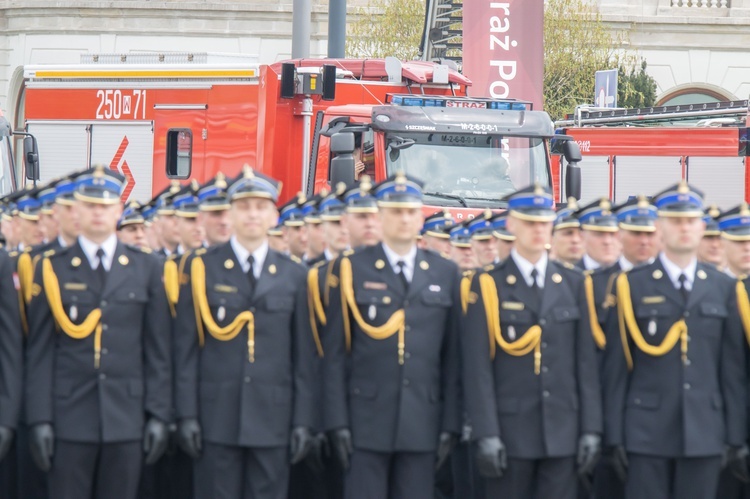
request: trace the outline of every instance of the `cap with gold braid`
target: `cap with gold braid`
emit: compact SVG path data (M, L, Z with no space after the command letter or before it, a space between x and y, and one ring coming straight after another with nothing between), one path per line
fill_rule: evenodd
M619 229L618 220L612 209L612 202L607 198L600 198L600 199L578 210L575 214L578 219L583 230L603 232L617 232Z
M16 207L20 218L33 221L38 221L39 219L42 206L37 197L40 191L38 188L27 186L24 190L20 191L20 195L16 199Z
M143 224L146 222L141 210L142 206L136 201L130 201L126 206L117 225L117 230L119 230L123 227L129 225Z
M747 203L743 203L723 213L719 219L719 227L722 238L733 241L750 241L750 210Z
M306 203L306 198L302 192L298 192L297 195L279 207L279 224L288 227L300 227L304 225L304 217L302 207Z
M173 204L173 197L181 191L182 187L178 180L172 180L169 186L155 196L155 200L156 214L166 216L175 215L175 210Z
M653 202L657 209L660 217L704 217L703 206L704 196L702 192L689 185L684 179L680 182L672 186L657 194L653 198Z
M276 203L282 188L282 183L253 170L250 166L245 164L241 174L230 183L227 193L231 201L243 198L253 197L269 199Z
M566 207L559 209L553 226L553 231L569 228L580 228L581 224L576 215L579 208L577 201L574 197L569 197Z
M468 227L471 233L472 240L490 240L494 238L493 231L493 225L491 221L494 215L491 210L487 209L482 214L475 217L468 222Z
M344 194L344 202L347 204L346 213L378 213L378 206L376 198L371 193L373 186L369 175L361 175L359 183Z
M125 177L118 172L100 165L95 165L89 170L77 177L75 183L76 187L74 195L76 199L89 203L104 204L118 204L125 186Z
M456 223L449 211L437 211L425 219L422 229L421 234L443 239L450 239L450 229L454 227Z
M704 232L704 237L718 237L721 235L721 231L719 228L719 219L721 215L720 209L715 205L710 205L704 212L703 220L706 224L706 228Z
M342 182L337 184L335 191L330 193L321 200L318 206L319 217L324 222L335 222L341 220L341 215L344 213L346 206L341 199L346 190L346 184Z
M516 218L527 221L536 222L552 222L556 219L555 210L555 205L551 190L547 187L537 183L533 185L505 196L502 200L507 202L510 215Z
M459 248L471 248L471 231L468 226L469 220L463 222L454 226L450 231L450 242L452 246Z
M658 216L658 212L655 206L650 203L647 197L643 195L630 198L624 203L614 208L619 225L621 229L633 232L656 232L655 221Z
M227 194L228 184L225 176L222 172L218 172L215 177L201 186L198 192L199 211L221 211L230 209L230 202Z
M403 172L399 171L384 181L374 187L374 194L379 207L394 208L420 208L422 205L422 189L424 184L416 178L408 176Z
M491 220L493 230L493 234L495 238L508 242L514 242L517 238L507 230L507 223L508 211L501 213L494 216Z
M197 181L194 178L190 183L184 186L173 198L173 204L176 216L184 218L196 218L199 211L199 201L197 195L200 187Z
M315 225L321 223L321 220L319 210L319 205L324 198L328 196L329 192L327 189L322 189L317 194L307 200L302 207L302 213L305 223Z

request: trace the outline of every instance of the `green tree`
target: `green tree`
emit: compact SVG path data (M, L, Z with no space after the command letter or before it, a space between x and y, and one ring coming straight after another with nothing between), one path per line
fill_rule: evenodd
M563 118L567 113L572 113L577 105L594 102L595 71L618 68L618 107L641 107L654 105L656 95L656 83L646 72L646 62L640 60L634 52L621 49L629 33L612 31L603 21L595 5L586 0L546 0L544 27L545 59L544 94L545 108L554 120Z
M402 60L417 60L425 15L425 0L369 0L367 6L359 8L355 11L355 20L348 25L346 48L346 57L359 58L383 58L391 55Z
M634 108L651 107L656 103L657 87L655 80L646 73L647 63L643 59L639 67L637 64L631 65L629 69L626 64L621 64L618 70L618 107L624 107Z

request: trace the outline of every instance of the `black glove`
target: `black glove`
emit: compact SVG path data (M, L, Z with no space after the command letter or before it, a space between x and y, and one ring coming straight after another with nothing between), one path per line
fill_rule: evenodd
M728 467L734 477L744 483L750 482L750 474L748 471L747 458L750 453L746 444L742 446L733 446L728 448L725 453L723 461L723 467Z
M180 447L187 455L194 459L199 458L202 451L202 436L200 424L197 419L189 418L180 421L177 426L177 440Z
M11 446L14 436L14 431L10 428L4 426L0 426L0 462L8 452Z
M349 469L350 456L352 452L352 440L350 431L346 427L341 429L333 430L329 435L329 440L333 453L339 461L344 470Z
M52 426L47 423L33 425L30 429L30 449L33 460L40 469L45 472L49 471L51 467L51 460L54 454L54 432Z
M621 481L625 482L627 478L628 463L627 454L623 446L616 446L611 448L609 452L610 452L612 461L612 465L616 474Z
M436 470L440 468L444 463L455 445L457 440L456 436L447 432L443 432L440 434L437 452Z
M309 429L305 427L295 427L292 431L290 442L291 464L296 464L303 460L306 456L314 443L314 437Z
M311 470L317 474L319 474L323 472L325 468L324 459L324 455L326 456L330 454L327 438L324 433L318 433L313 437L313 441L310 450L305 459L306 464Z
M578 473L580 475L588 475L592 473L600 456L601 450L601 439L599 435L593 434L583 434L579 440L578 453L577 457Z
M505 446L499 437L488 437L477 440L478 451L477 456L477 465L481 475L490 478L498 478L502 476L504 471L507 467L507 454Z
M169 441L169 429L167 424L153 417L148 420L145 428L143 442L143 449L146 454L145 465L151 465L157 462L159 458L163 455L167 448Z

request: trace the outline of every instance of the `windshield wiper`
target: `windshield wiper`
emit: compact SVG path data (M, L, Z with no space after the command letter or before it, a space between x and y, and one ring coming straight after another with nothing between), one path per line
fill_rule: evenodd
M463 198L466 199L474 201L489 201L507 205L507 202L501 200L496 198L476 197L467 196Z
M469 207L465 199L461 196L455 195L436 192L425 192L422 194L429 196L437 197L439 198L450 199L459 201L464 207Z

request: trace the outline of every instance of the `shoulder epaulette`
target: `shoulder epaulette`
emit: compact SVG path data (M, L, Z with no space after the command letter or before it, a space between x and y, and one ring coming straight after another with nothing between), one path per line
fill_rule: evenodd
M494 270L495 266L494 264L488 264L484 266L483 265L483 270L487 271L488 272Z
M472 277L476 272L476 270L469 269L471 270L466 270L462 272L462 276L465 277Z
M18 251L14 250L14 251L9 252L9 256L11 257L15 257L18 256Z
M349 256L353 254L354 253L354 249L348 249L343 252L344 257L345 256Z
M195 250L194 254L197 256L200 256L206 253L206 248L198 248L200 249Z
M54 250L56 249L50 249L46 251L43 254L44 257L50 257L54 255L56 251Z
M312 268L318 268L330 262L327 260L322 260L315 263ZM331 263L333 261L332 259Z
M294 255L288 255L290 259L296 263L300 263L299 264L303 263L301 259L298 257Z
M153 250L151 248L147 247L139 247L140 251L147 254L152 254L153 252Z

